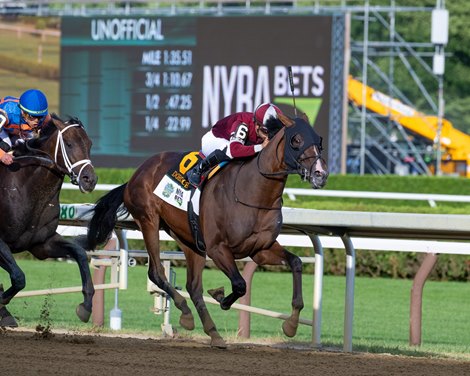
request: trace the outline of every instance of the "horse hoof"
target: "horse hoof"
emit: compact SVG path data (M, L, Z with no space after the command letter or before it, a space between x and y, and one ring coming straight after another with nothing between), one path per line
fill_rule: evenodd
M4 317L0 319L0 327L7 327L14 328L18 327L18 325L16 321L13 317L14 316L7 316L9 317Z
M190 313L186 314L181 314L179 322L182 327L187 330L193 330L195 327L194 318L192 314Z
M76 313L79 318L82 322L87 323L89 320L91 315L91 311L88 311L85 307L83 303L82 303L78 305L76 309Z
M209 295L213 297L216 301L220 303L224 298L225 296L224 287L218 287L220 288L212 289L207 291Z
M19 326L14 318L6 308L5 306L0 304L0 327L11 327L15 328Z
M224 300L225 300L225 299L220 302L220 306L222 310L229 310L231 308L231 304L228 304L224 303Z
M211 347L216 348L222 349L226 349L227 347L226 343L225 342L221 337L216 337L218 338L211 338Z
M282 326L282 327L284 334L288 337L295 337L298 325L299 324L291 324L293 323L289 320L285 320Z

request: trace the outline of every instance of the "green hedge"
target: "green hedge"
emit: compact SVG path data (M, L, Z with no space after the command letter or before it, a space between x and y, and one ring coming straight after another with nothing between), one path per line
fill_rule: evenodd
M384 252L376 251L358 250L356 253L356 275L360 276L375 277L400 278L406 278L410 279L414 278L425 256L425 253L401 252ZM438 256L438 261L429 278L433 280L452 281L470 281L470 261L468 256L443 254ZM324 253L325 266L324 267L325 274L330 275L344 275L346 266L345 263L345 251L326 249Z

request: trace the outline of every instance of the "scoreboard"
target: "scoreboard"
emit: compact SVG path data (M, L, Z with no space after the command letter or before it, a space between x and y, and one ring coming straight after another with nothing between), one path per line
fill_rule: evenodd
M93 141L92 157L95 165L105 167L135 167L151 155L166 150L199 150L201 138L217 120L237 111L252 111L263 102L275 102L288 116L294 116L293 101L288 79L287 66L292 67L297 110L306 113L317 131L327 141L330 130L330 109L342 101L332 97L331 85L333 80L342 79L343 71L333 70L332 41L335 21L331 16L165 16L133 15L125 16L64 17L62 21L61 58L60 113L80 117Z

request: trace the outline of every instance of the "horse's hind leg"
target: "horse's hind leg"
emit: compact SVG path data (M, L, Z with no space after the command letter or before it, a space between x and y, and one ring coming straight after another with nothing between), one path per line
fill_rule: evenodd
M225 342L218 332L216 326L211 317L203 298L203 293L202 274L206 261L204 257L197 254L192 250L179 242L178 243L181 249L185 252L187 265L187 277L186 288L195 306L203 326L204 331L211 339L211 347L226 348L226 344Z
M149 257L149 263L148 276L150 280L169 295L174 302L176 307L182 312L180 319L180 323L186 330L194 330L194 318L188 305L185 298L180 295L176 290L168 281L165 274L165 271L161 263L160 257L159 238L159 217L154 217L153 220L147 219L145 221L141 218L137 221L141 230Z
M302 294L302 264L300 258L286 250L277 242L268 250L264 250L259 252L251 258L259 265L289 265L292 272L293 278L292 312L290 317L286 320L284 322L282 326L284 334L289 337L295 336L298 326L300 315L300 311L303 309L304 305Z
M25 276L24 274L17 264L8 246L4 241L0 239L0 267L4 269L10 275L11 287L4 291L2 285L0 285L0 327L16 327L18 326L15 320L5 306L9 303L14 296L25 287Z
M86 251L79 245L65 239L60 235L56 233L44 243L36 246L30 249L30 252L39 259L68 257L73 258L78 264L82 282L82 292L85 300L76 307L76 314L82 322L88 322L92 311L92 300L94 293L94 289L88 263Z

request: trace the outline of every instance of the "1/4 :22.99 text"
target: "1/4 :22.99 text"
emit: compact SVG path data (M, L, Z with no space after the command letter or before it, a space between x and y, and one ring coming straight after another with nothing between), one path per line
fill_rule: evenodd
M165 129L170 132L186 132L190 130L191 126L191 117L187 116L168 116L168 117L165 122Z

